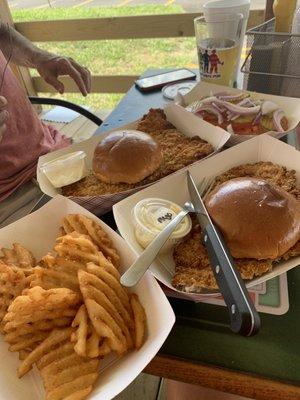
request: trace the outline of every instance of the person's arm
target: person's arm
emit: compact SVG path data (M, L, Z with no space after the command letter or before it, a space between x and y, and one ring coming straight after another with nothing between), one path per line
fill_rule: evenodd
M0 47L7 60L12 52L11 60L14 64L31 68L35 68L37 59L38 59L42 52L41 50L20 34L13 28L4 23L0 23Z
M80 65L70 58L66 57L61 57L50 53L40 49L19 33L13 28L0 22L0 48L7 59L11 54L11 61L17 65L37 69L40 75L44 78L47 83L51 85L62 94L64 91L64 85L58 79L59 76L64 75L69 75L75 82L84 96L91 91L91 75L87 68Z

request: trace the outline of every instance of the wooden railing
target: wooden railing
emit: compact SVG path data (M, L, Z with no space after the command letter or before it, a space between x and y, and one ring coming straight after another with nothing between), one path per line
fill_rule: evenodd
M159 38L190 37L194 36L194 19L202 13L184 13L182 14L148 15L142 16L133 16L102 18L78 19L61 20L26 22L15 23L15 28L21 33L33 42L75 41L86 40L105 40L128 39ZM248 26L255 26L262 22L264 17L264 10L252 10L248 22Z
M43 42L95 40L102 40L159 38L193 37L194 33L193 20L201 13L184 13L180 14L152 15L105 18L42 21L20 22L14 24L15 28L22 34L33 42ZM94 75L92 78L92 92L97 93L123 93L127 91L138 76L124 75ZM55 90L43 81L41 77L32 77L28 84L37 92L46 92L50 93ZM248 22L248 27L256 26L264 21L264 10L251 10ZM69 77L62 78L67 92L78 92L78 88ZM1 0L0 7L0 14L2 15L3 5ZM8 8L6 4L6 13L8 13ZM10 21L12 16L7 16ZM28 74L25 79L28 81Z

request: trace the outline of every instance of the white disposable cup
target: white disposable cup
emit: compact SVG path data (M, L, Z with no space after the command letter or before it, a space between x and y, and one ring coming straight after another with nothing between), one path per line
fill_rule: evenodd
M243 18L241 30L241 34L239 44L238 59L240 60L241 55L242 51L245 34L247 27L247 22L249 17L250 9L250 0L217 0L208 2L203 5L203 10L204 16L209 23L210 18L213 16L215 20L217 14L223 14L241 13L243 16ZM237 67L235 75L235 78L237 78L239 63L237 63ZM218 32L213 32L217 36ZM230 32L227 33L230 35Z

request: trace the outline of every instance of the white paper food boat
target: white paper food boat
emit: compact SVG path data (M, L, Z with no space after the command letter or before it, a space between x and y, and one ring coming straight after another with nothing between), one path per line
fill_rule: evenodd
M199 165L192 165L189 170L198 185L204 177L214 177L224 172L233 167L248 163L255 163L261 161L267 161L284 166L287 168L296 170L298 183L300 184L300 152L291 146L269 136L263 135L222 152L204 161ZM167 177L161 181L121 201L113 207L114 218L121 234L129 245L139 254L142 252L142 248L135 239L134 230L131 213L135 204L142 199L153 197L170 200L182 206L185 202L190 201L185 170L173 176ZM171 251L154 262L151 267L151 271L156 278L169 288L175 290L171 282L175 271L175 267ZM300 255L287 261L282 261L275 265L273 270L259 277L247 282L247 287L251 287L286 272L300 264ZM205 289L202 294L209 294ZM192 296L197 299L197 294Z
M167 119L180 131L189 137L198 136L211 144L215 150L209 157L220 150L230 138L230 134L222 129L202 121L198 118L180 107L179 111L176 107L171 106L166 109ZM92 163L94 151L97 144L112 131L108 131L102 135L95 136L90 139L53 152L40 157L38 162L37 171L37 180L42 191L49 196L53 197L61 192L59 189L54 188L50 182L40 169L41 165L58 157L75 151L82 150L86 152L87 156L86 160L88 169L92 169ZM111 210L112 206L116 203L129 195L142 189L142 187L137 188L113 194L108 194L96 196L74 197L70 197L70 199L81 205L95 214L100 215ZM136 129L137 121L123 126L117 129ZM195 163L201 163L204 160L200 160Z
M231 88L224 86L204 82L200 82L188 93L181 97L183 102L182 106L186 106L204 97L209 96L215 93L219 93L225 91L235 94L243 92L250 93L252 98L260 100L268 100L278 104L285 114L288 120L289 126L287 131L282 133L271 131L264 134L266 134L275 137L279 139L287 133L294 130L297 126L300 120L300 99L296 98L286 97L260 93ZM253 138L258 136L256 135L242 135L232 134L227 144L231 146Z
M165 295L151 273L147 273L134 289L146 311L148 328L147 337L145 343L139 351L134 351L119 360L111 357L104 358L100 365L101 372L89 399L93 400L112 399L122 391L137 377L156 354L166 339L175 321L174 313ZM0 246L9 247L14 242L18 242L32 251L37 260L53 248L62 218L69 213L80 213L92 218L100 224L112 240L121 257L121 264L120 271L124 272L136 258L135 254L126 243L118 234L88 211L75 203L61 196L58 196L37 211L0 230ZM17 368L19 364L18 353L12 353L8 351L8 344L4 342L2 334L0 340L0 364L1 368L0 381L0 398L7 400L40 400L44 398L42 383L38 372L33 370L20 380L17 376Z

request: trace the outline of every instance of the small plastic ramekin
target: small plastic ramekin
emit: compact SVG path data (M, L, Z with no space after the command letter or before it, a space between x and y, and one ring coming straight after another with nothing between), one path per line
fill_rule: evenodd
M87 171L86 163L85 161L86 157L86 153L83 151L76 151L62 156L54 159L45 163L39 167L41 171L45 174L48 179L55 188L59 188L73 183L78 181L87 175Z
M157 198L148 198L142 200L135 205L133 212L134 228L136 239L143 248L146 248L164 228L183 208L171 201ZM164 253L168 252L190 232L192 225L189 215L186 216L171 235L160 251L160 253Z

